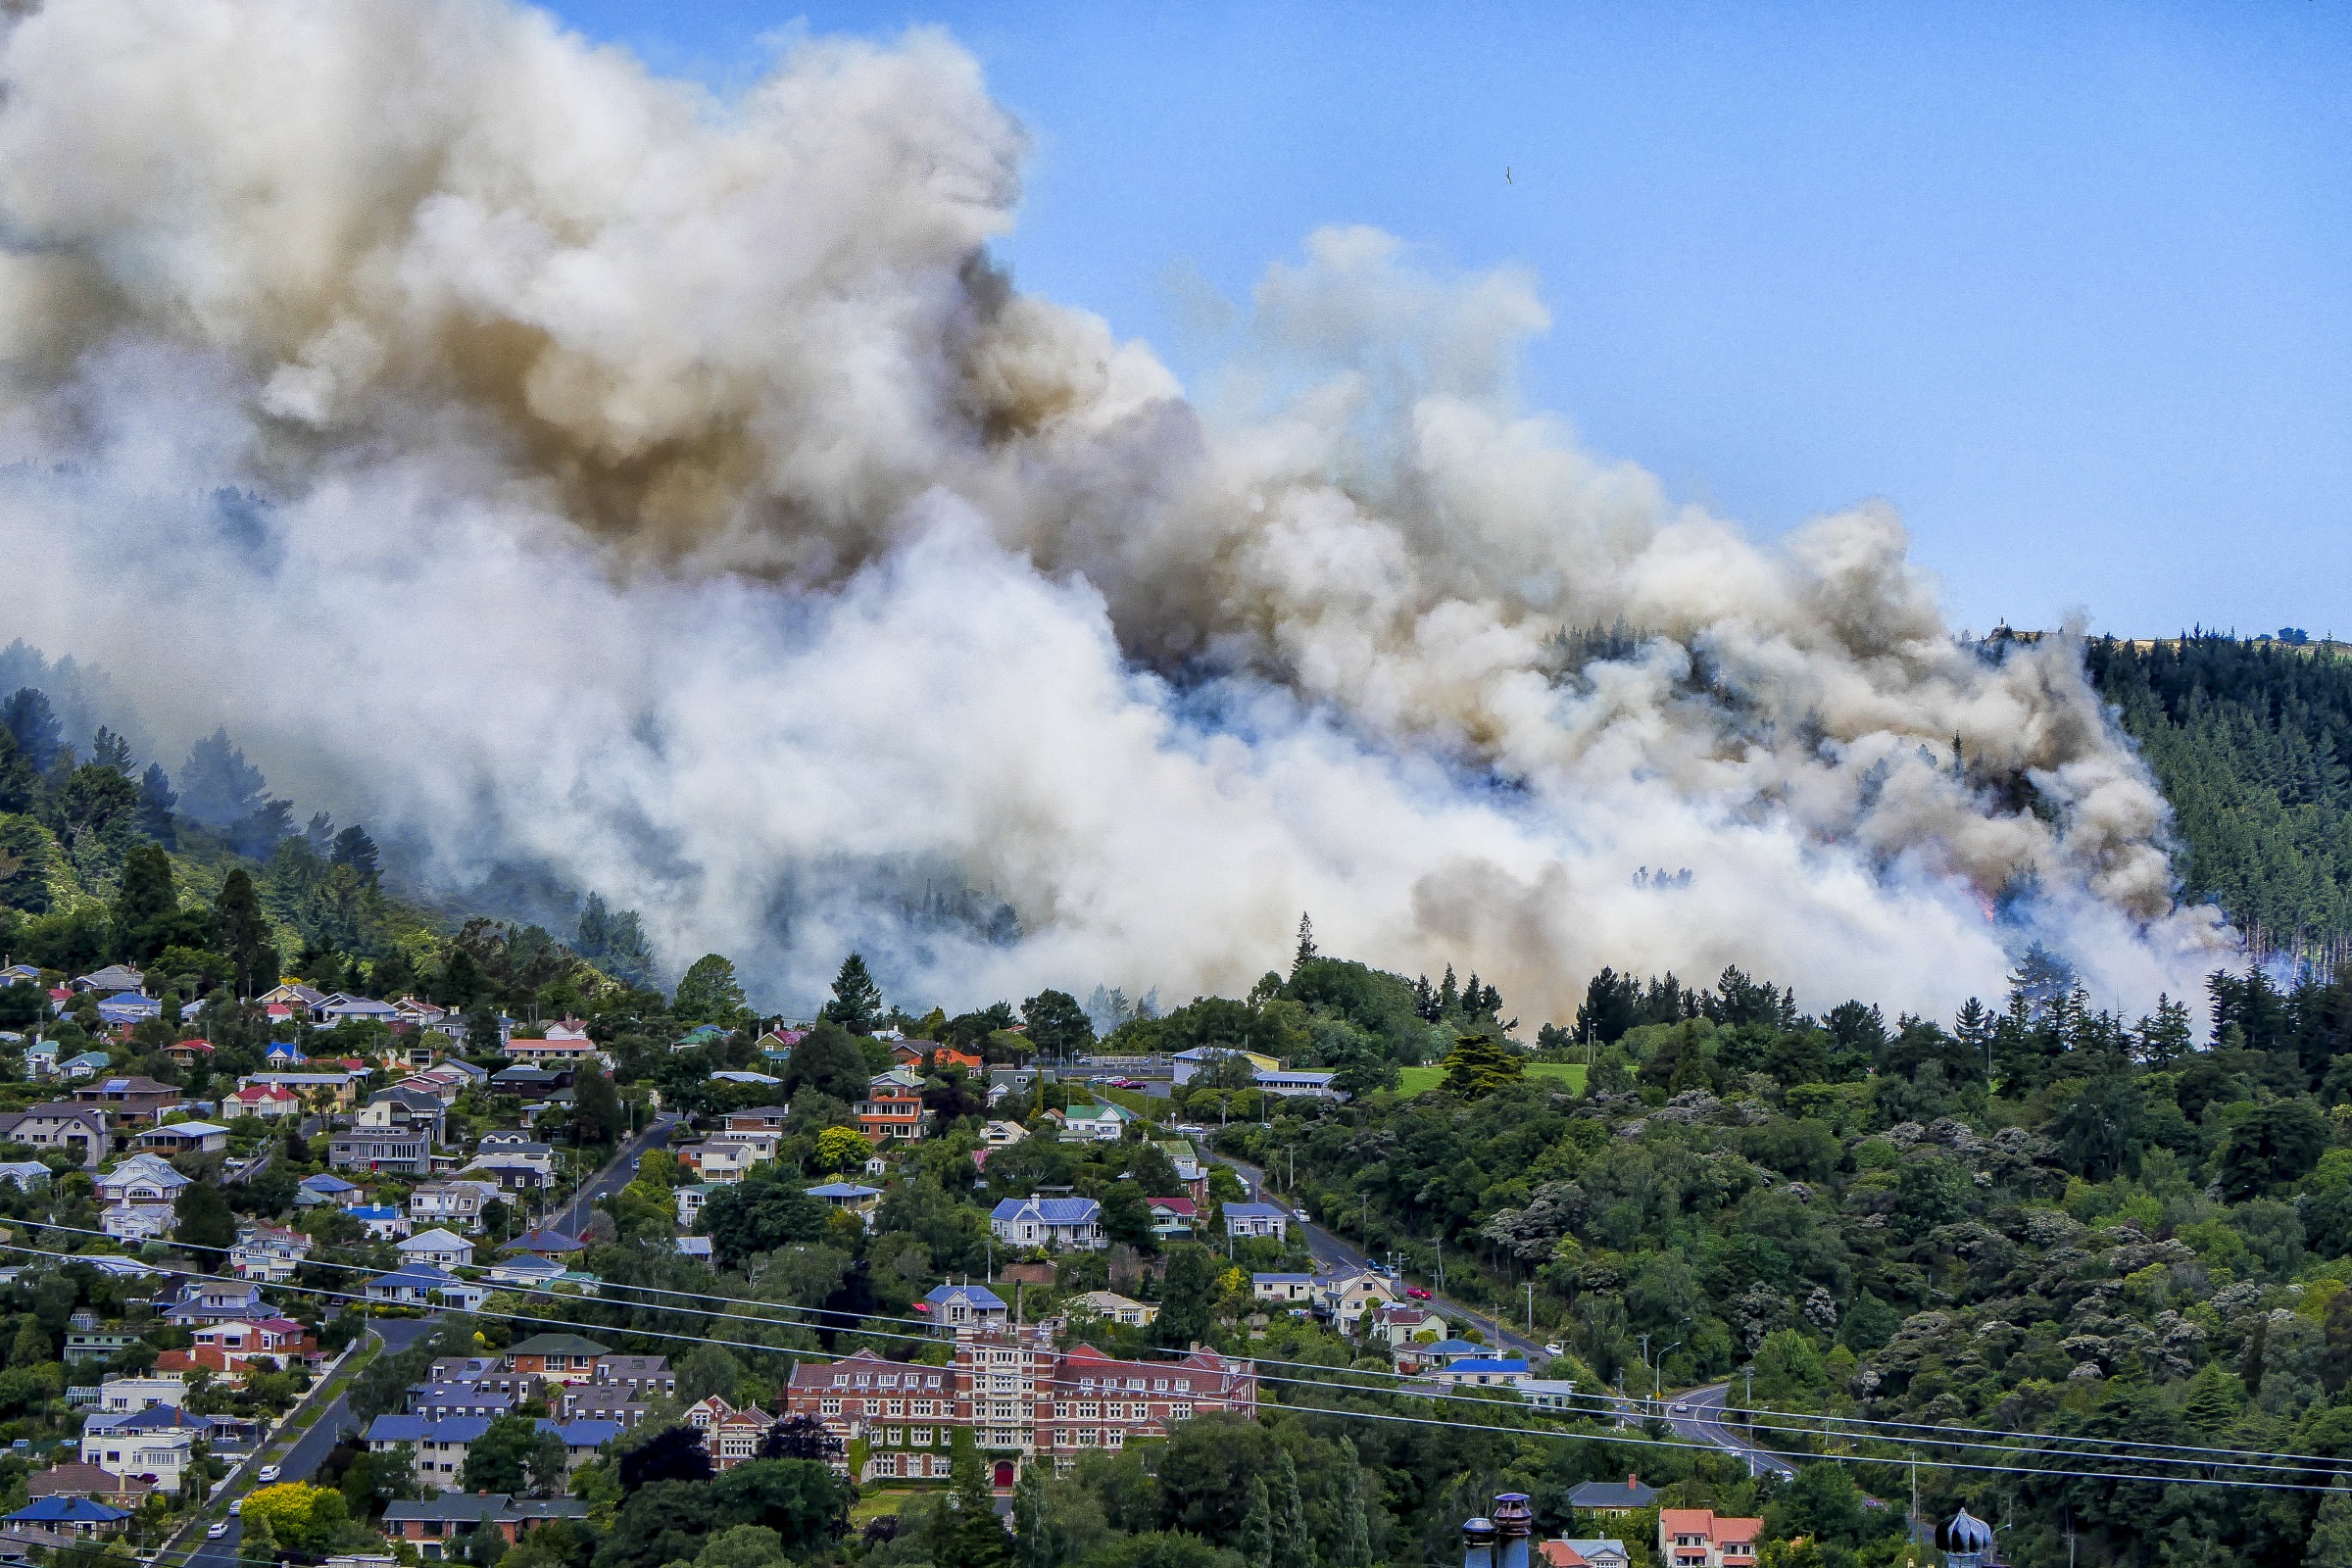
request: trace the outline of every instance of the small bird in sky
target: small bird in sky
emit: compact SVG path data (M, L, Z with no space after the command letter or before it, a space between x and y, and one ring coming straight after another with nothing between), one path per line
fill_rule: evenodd
M1511 166L1506 166L1506 184L1516 183L1512 180Z

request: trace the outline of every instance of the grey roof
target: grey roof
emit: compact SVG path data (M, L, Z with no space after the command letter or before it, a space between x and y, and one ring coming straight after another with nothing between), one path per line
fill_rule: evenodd
M1096 1200L1079 1198L1033 1198L1027 1199L1005 1199L992 1210L992 1219L1010 1221L1017 1219L1026 1211L1034 1210L1040 1222L1048 1224L1092 1223L1099 1216L1100 1204Z
M1615 1507L1646 1508L1655 1504L1657 1491L1634 1478L1623 1481L1592 1481L1580 1484L1568 1492L1569 1506L1579 1508Z

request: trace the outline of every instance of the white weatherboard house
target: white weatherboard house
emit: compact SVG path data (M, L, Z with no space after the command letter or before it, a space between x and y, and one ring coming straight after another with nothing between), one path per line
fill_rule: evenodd
M445 1268L456 1266L470 1266L473 1260L473 1245L451 1231L436 1228L412 1236L396 1244L405 1263L426 1263Z
M1045 1198L1034 1196L1027 1199L1005 1199L991 1213L991 1227L1000 1239L1017 1247L1098 1250L1108 1245L1100 1227L1100 1204L1096 1200L1077 1198Z

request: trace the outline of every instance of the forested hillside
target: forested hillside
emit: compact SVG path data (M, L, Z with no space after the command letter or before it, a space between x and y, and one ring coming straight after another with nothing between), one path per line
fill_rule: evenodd
M2331 965L2352 956L2352 661L2328 648L2199 634L2147 645L2100 638L2085 650L2090 675L2143 750L2176 812L2185 852L2180 866L2191 895L2218 903L2246 933L2257 953L2282 952Z

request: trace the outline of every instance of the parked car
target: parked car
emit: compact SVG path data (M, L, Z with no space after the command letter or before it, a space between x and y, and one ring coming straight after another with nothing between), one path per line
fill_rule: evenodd
M1544 1348L1544 1351L1546 1356L1556 1358L1564 1355L1564 1346L1555 1342L1546 1344Z
M1404 1295L1410 1298L1420 1300L1427 1300L1432 1298L1432 1294L1429 1290L1415 1286L1407 1286L1404 1291Z

